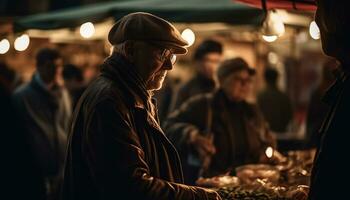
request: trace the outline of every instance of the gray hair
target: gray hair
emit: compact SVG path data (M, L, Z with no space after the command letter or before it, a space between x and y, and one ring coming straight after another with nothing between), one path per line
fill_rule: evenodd
M126 56L126 52L125 48L126 42L122 42L124 43L117 44L112 46L111 54L112 54L116 53L121 54L125 56Z

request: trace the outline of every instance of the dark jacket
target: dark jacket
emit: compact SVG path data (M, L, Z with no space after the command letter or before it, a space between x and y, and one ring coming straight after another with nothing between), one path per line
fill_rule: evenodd
M63 167L68 131L68 126L71 114L70 104L71 104L68 92L65 88L57 89L57 96L48 91L40 81L39 75L35 74L30 82L26 85L16 90L13 96L15 105L19 113L25 122L25 127L29 135L31 147L35 153L36 159L45 177L54 177L62 173L62 167Z
M65 152L67 141L68 126L71 114L71 104L69 95L66 89L57 87L55 91L49 91L41 80L38 74L35 74L32 79L31 82L15 91L13 98L14 100L15 106L24 121L25 128L28 134L28 141L35 157L35 161L39 167L45 183L47 199L57 199L58 193L63 176L63 168Z
M319 132L321 137L321 144L317 151L312 172L311 183L309 197L310 200L330 199L346 199L348 196L348 185L345 181L350 180L349 169L350 169L349 154L349 138L350 128L349 124L350 102L350 85L349 72L345 72L342 76L337 78L337 80L331 88L329 89L324 97L325 102L330 105L329 111L323 123Z
M191 97L201 94L212 92L215 90L215 83L213 80L209 79L198 73L189 81L182 86L179 90L177 94L173 110L178 108L187 100Z
M193 147L188 144L188 138L190 133L194 131L204 135L210 132L214 135L214 144L217 152L212 158L208 171L204 172L205 176L213 176L225 173L237 166L249 163L254 163L258 162L260 154L264 152L265 148L269 145L273 145L273 141L271 135L269 135L266 124L261 115L257 107L246 102L236 103L229 101L221 90L211 93L197 96L192 98L183 104L180 108L170 115L169 119L165 123L166 132L181 154L185 166L189 155L192 151ZM210 128L207 127L208 122L212 124ZM212 123L208 118L211 114Z
M266 86L268 87L258 95L257 102L266 120L269 124L269 128L273 131L279 133L283 133L287 131L288 124L291 122L293 115L293 111L291 102L289 98L286 94L282 92L276 87L270 86Z
M209 199L213 198L202 189L183 185L183 178L181 166L177 151L165 136L157 121L156 116L152 110L153 105L150 101L143 83L133 70L131 65L122 56L114 55L106 60L102 67L102 73L86 90L79 101L74 113L70 134L66 164L63 191L63 199L68 200L126 199L135 200L156 200Z
M11 96L2 83L0 83L0 123L1 131L0 129L1 140L0 149L1 163L0 167L1 187L0 199L11 199L15 200L28 199L45 200L45 188L44 179L40 170L37 162L35 162L34 154L30 146L29 140L30 138L22 120L18 115L11 101Z

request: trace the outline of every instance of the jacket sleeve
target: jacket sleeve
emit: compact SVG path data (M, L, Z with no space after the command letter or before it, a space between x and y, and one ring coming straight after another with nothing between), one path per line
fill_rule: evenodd
M268 124L263 115L261 111L257 105L254 105L253 108L255 109L256 115L258 121L258 125L259 123L262 131L261 134L261 139L263 143L264 146L270 146L274 148L275 150L277 147L277 143L275 135L272 134L269 128Z
M195 133L199 133L204 130L205 130L206 126L205 122L207 121L206 119L208 107L206 101L206 97L201 95L191 98L185 102L181 107L170 114L164 125L165 132L167 136L172 142L179 151L183 150L187 147L190 134Z
M149 168L146 162L146 156L142 147L138 136L127 115L123 115L116 107L114 101L103 101L97 106L90 123L89 130L92 130L84 140L82 150L93 173L95 181L102 195L102 199L117 199L127 194L132 199L141 199L150 200L154 199L161 200L166 200L170 199L177 200L188 199L186 200L205 199L216 199L217 193L209 191L203 188L188 186L176 183L170 182L154 177L150 173ZM116 194L116 191L122 192L124 194Z

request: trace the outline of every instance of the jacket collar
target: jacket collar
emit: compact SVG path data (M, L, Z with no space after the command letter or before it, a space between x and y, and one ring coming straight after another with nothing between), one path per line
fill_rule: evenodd
M127 99L129 105L134 107L139 108L145 109L151 111L151 95L149 91L147 91L145 82L143 80L134 69L136 68L123 56L119 54L114 54L107 58L102 66L102 76L108 77L110 79L118 83L118 84L127 95L131 99Z
M153 127L163 133L163 132L159 124L159 121L157 116L156 101L155 99L152 99L150 92L146 90L145 84L141 78L133 69L132 63L128 62L122 55L113 55L105 61L102 67L102 75L116 82L120 88L126 95L126 102L129 106L134 107L136 112L140 112L147 118L147 122Z
M349 78L350 74L349 70L345 70L341 68L335 69L333 73L335 74L336 78L335 82L331 85L322 98L322 101L329 105L333 104L337 99L339 93L343 87L346 80Z

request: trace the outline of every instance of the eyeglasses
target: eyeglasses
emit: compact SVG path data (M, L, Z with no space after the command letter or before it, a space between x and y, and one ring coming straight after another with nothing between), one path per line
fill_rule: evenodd
M173 66L175 64L177 59L176 55L171 52L172 51L168 49L164 49L159 58L160 61L164 63L165 62L169 60L170 60L170 61Z
M152 42L148 41L147 43L151 44L151 45L164 50L162 52L159 56L158 59L163 63L167 62L166 61L170 60L171 64L174 65L176 63L177 59L176 55L172 53L173 52L169 49L165 48L162 46L154 42Z

